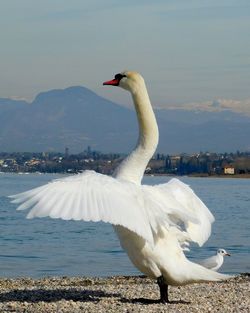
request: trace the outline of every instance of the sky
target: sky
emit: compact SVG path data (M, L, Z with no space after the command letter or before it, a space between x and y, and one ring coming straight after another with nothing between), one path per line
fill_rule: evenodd
M126 69L139 71L145 78L152 102L157 107L186 107L190 109L208 105L215 109L219 108L221 103L228 103L233 107L242 108L250 111L250 0L162 0L146 1L90 0L45 0L41 1L29 0L0 0L0 37L1 41L0 58L0 97L8 97L31 100L40 92L56 88L63 88L75 85L82 85L111 100L127 105L132 102L127 93L116 88L104 88L101 82L113 78L114 74Z

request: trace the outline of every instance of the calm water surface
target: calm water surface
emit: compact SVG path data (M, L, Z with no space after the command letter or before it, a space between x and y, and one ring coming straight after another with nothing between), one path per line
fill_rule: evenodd
M139 274L120 247L111 225L103 223L99 223L53 220L48 218L29 220L25 219L25 212L15 210L16 205L10 203L7 196L41 185L61 175L39 174L20 175L0 173L0 216L1 238L0 261L1 277L14 277L25 276L38 277L52 275L61 275L73 276L77 275L88 276L131 275ZM225 248L233 255L226 258L221 271L228 273L235 273L250 272L250 242L249 238L250 198L250 179L231 179L195 178L181 177L182 181L190 185L212 211L216 220L213 226L212 235L202 248L193 245L191 251L186 254L190 259L197 260L213 255L217 248ZM144 184L155 184L167 182L169 177L145 177Z

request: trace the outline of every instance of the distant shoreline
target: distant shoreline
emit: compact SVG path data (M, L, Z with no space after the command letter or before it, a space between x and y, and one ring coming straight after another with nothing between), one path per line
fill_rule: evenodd
M184 177L188 177L207 178L235 178L233 179L239 178L244 179L248 179L250 178L250 174L240 174L228 175L230 174L224 175L211 175L204 173L191 174L183 175L176 175L164 173L165 174L154 173L156 174L149 174L147 173L143 175L145 176L150 177L178 177L176 178ZM4 172L0 172L0 174L9 174L24 175L35 174L40 175L44 174L61 175L68 175L77 174L75 173L65 173L57 172L53 173L49 172L11 172L13 171L7 172L8 171Z
M145 176L150 176L155 177L159 176L174 177L189 177L206 178L245 178L243 179L248 178L246 179L250 178L250 174L243 174L225 175L217 175L199 174L200 173L195 174L181 175L163 174L158 174L159 173L155 174L145 174Z
M214 178L250 178L250 174L240 174L228 175L230 174L226 175L209 175L194 174L190 175L187 176L191 177L197 177Z

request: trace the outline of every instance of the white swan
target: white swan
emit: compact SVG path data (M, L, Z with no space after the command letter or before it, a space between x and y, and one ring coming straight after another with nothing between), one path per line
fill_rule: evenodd
M141 181L148 162L155 152L158 142L158 128L144 81L141 75L135 72L126 71L116 75L114 79L102 84L122 87L131 93L136 111L139 125L139 137L138 142L134 150L119 166L112 177L89 171L62 179L58 179L48 184L14 196L13 202L19 204L18 210L31 209L26 218L50 216L52 218L56 218L91 221L104 221L112 224L120 240L121 245L126 251L131 261L141 272L157 281L160 288L160 301L164 303L168 302L168 285L183 285L196 282L215 281L226 279L230 276L214 272L188 260L183 253L183 248L190 240L202 245L210 235L211 227L214 218L208 209L189 187L177 179L173 179L167 183L154 186L141 185Z
M217 271L222 265L224 261L224 256L230 256L230 254L224 249L218 249L216 255L210 257L206 259L199 261L199 264L205 267L214 271Z

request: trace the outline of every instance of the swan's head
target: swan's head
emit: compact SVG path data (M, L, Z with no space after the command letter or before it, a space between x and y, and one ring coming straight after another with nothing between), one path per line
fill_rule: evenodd
M230 254L224 249L218 249L217 254L224 256L230 256Z
M133 71L125 71L115 75L114 79L104 82L103 85L107 85L118 86L133 93L135 92L144 85L144 80L142 76L138 73Z

